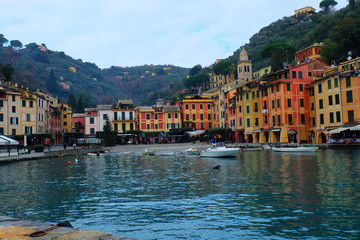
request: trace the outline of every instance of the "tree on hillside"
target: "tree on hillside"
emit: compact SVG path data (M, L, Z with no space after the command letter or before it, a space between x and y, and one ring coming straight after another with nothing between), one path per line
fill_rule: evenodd
M226 77L232 74L236 75L236 68L232 65L235 65L229 60L223 60L213 66L213 72L217 75L221 75L225 77L225 81L226 79Z
M76 111L78 113L84 113L84 108L85 108L82 96L80 96L78 100Z
M202 69L202 67L199 63L198 65L196 65L192 68L191 68L189 72L189 76L193 76L200 73Z
M58 93L58 86L56 78L54 74L53 70L51 70L49 76L46 81L46 86L48 91L54 93Z
M8 82L12 80L12 77L14 73L14 68L9 64L5 65L5 66L0 63L0 73L4 75L6 83L7 82Z
M356 6L355 5L355 1L357 0L349 0L349 5L352 7Z
M75 109L76 111L77 103L76 99L74 95L74 94L70 94L68 97L68 105L72 107L74 111Z
M1 34L0 34L0 46L2 46L6 43L9 41L3 36L5 35Z
M203 85L205 83L209 82L209 75L205 74L196 74L198 75L191 76L187 78L184 79L184 84L187 88L192 89L196 89Z
M10 45L13 49L18 50L23 47L23 43L22 45L21 41L17 40L11 40L10 43Z
M332 8L338 4L335 0L322 0L319 5L320 8L324 10L323 11L326 13L329 13Z
M287 63L292 60L293 57L296 51L296 48L292 45L285 43L273 43L275 44L270 44L263 48L261 52L261 57L266 58L270 57L271 59L271 64L275 71L283 68L285 63Z

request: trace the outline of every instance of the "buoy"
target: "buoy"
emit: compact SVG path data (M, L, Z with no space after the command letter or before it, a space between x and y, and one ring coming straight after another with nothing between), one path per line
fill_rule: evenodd
M72 164L69 162L67 162L67 165L70 166Z

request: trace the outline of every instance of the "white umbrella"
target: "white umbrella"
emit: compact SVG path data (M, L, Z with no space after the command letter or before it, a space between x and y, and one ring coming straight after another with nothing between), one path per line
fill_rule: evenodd
M24 147L28 146L27 145L27 138L25 134L24 136Z

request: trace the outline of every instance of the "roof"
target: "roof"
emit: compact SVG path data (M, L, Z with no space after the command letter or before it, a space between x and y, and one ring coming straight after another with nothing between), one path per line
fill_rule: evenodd
M133 104L132 100L118 100L118 105L122 104L133 105Z
M163 107L165 112L180 112L180 110L179 106L175 105L171 105L169 106L165 106Z
M100 110L111 110L112 109L112 105L97 105L97 109Z
M153 110L153 107L151 106L140 106L137 108L141 111L145 111L143 110L148 111Z

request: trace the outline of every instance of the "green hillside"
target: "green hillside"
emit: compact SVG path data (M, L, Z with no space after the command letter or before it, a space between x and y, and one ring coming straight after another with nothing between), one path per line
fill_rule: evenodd
M94 106L97 104L111 104L116 103L118 99L132 99L135 104L153 104L152 100L152 96L156 95L170 100L172 91L182 88L183 79L188 73L190 69L167 65L156 65L130 67L122 68L112 67L108 69L100 69L94 63L84 62L80 59L76 60L62 52L53 51L46 48L45 44L39 45L35 43L31 43L22 48L18 48L11 46L0 47L0 61L3 66L11 65L14 70L11 80L28 87L33 91L37 89L50 93L55 96L59 97L62 101L66 102L69 95L82 96L87 107ZM53 74L53 78L49 78L51 71Z

